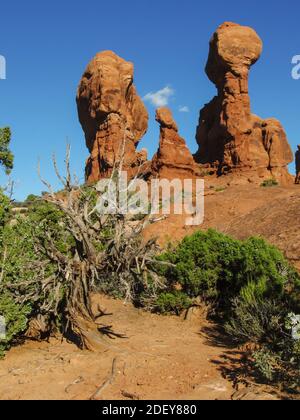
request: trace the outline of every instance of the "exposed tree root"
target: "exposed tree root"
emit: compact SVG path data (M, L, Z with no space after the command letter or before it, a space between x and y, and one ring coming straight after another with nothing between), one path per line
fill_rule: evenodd
M102 398L100 398L102 393L107 387L113 383L115 377L117 372L116 367L117 369L117 357L113 358L111 373L109 377L96 391L89 399L92 400L99 400Z

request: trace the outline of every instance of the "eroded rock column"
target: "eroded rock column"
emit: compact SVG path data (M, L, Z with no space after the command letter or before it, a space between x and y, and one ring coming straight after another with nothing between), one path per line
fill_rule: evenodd
M286 167L294 159L284 131L279 121L272 119L264 120L251 114L248 81L250 67L258 60L262 52L262 41L252 28L242 26L228 22L220 26L214 34L210 42L210 49L206 68L206 72L209 78L216 86L218 93L216 97L201 110L196 137L199 146L199 150L195 157L198 163L210 165L220 175L231 171L252 172L253 177L257 176L263 178L274 176L283 183L291 181Z
M90 152L90 156L86 164L86 181L95 182L104 177L110 175L115 163L123 159L123 169L129 172L129 177L143 161L147 160L146 152L138 153L136 149L140 140L146 132L148 127L148 113L141 99L137 94L133 81L134 68L133 64L124 60L111 51L105 51L96 55L89 64L79 84L77 95L77 103L79 118L85 134L87 146Z

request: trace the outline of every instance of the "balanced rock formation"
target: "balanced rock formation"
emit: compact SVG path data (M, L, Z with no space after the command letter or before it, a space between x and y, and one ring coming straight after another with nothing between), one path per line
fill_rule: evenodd
M263 120L256 116L251 114L248 86L248 79L250 67L259 59L262 51L262 41L253 29L228 22L221 25L214 34L210 42L210 49L206 68L206 72L209 78L217 87L218 95L207 105L201 111L196 138L200 149L195 156L197 163L207 164L214 169L220 175L229 172L239 171L244 172L250 171L253 175L264 178L272 176L284 184L292 179L288 173L287 165L293 161L293 155L281 123L274 119Z
M192 155L188 148L184 139L179 134L177 125L173 118L171 111L167 108L163 107L156 110L156 120L160 125L160 139L159 148L152 160L151 171L152 175L161 178L169 179L189 177L193 177L196 172L196 165Z
M134 65L124 60L111 51L105 51L96 55L88 65L80 82L77 94L77 103L79 119L85 133L86 143L90 153L86 166L86 180L90 183L110 175L115 163L123 159L123 169L133 174L136 167L148 158L144 150L139 153L135 150L140 140L146 132L148 127L148 113L133 84Z

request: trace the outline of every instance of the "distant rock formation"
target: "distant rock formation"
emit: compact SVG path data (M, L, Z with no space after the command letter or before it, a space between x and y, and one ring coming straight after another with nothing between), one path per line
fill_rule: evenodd
M262 51L262 41L253 29L228 22L221 25L214 34L210 42L210 49L206 69L209 79L217 86L218 95L201 110L196 137L199 149L195 156L190 153L183 138L179 135L177 126L169 109L161 108L157 110L156 119L160 125L160 140L159 149L151 161L147 161L147 150L137 151L137 146L148 129L148 113L133 84L134 66L110 51L105 51L96 55L89 64L79 84L77 95L77 103L79 118L84 131L90 155L86 165L86 181L95 182L104 177L110 176L115 163L122 159L124 169L131 178L138 171L147 179L154 177L168 178L199 177L204 174L214 174L223 175L230 172L235 183L247 179L254 182L273 177L282 184L292 182L292 177L288 172L287 165L293 161L293 155L284 130L279 121L272 119L264 120L251 114L248 81L250 67L259 59Z
M109 176L115 163L123 156L123 168L130 173L134 172L136 166L148 159L145 151L138 153L136 148L140 140L146 132L148 127L148 113L133 84L134 65L124 60L111 51L105 51L96 55L88 65L80 82L77 94L77 103L79 119L85 133L86 143L90 153L86 166L86 181L94 182L105 176Z
M298 145L297 148L297 150L295 154L295 158L296 174L295 182L296 184L300 184L300 145Z
M167 108L163 107L156 110L156 120L160 125L160 142L158 151L152 160L151 171L152 175L162 178L166 178L167 179L189 177L194 176L197 170L195 162L191 153L188 148L184 139L179 134L177 125L173 118L171 111Z
M201 164L208 164L220 175L230 172L239 171L251 171L254 177L274 177L283 184L292 180L286 166L293 161L293 155L281 123L274 119L263 120L256 116L251 114L248 87L248 77L250 68L260 57L262 50L262 41L253 29L228 22L221 25L214 34L210 42L210 49L206 68L206 72L209 78L217 87L218 95L207 105L201 111L196 137L200 149L195 156L196 161Z

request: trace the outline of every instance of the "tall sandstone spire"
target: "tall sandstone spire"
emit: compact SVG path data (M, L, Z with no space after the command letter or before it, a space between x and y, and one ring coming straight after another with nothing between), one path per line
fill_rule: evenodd
M200 149L195 156L197 163L208 164L220 175L229 172L252 172L253 176L257 176L263 178L272 176L282 183L291 182L291 177L288 172L287 165L293 161L293 156L284 131L279 121L272 119L263 119L251 114L248 81L250 67L258 60L262 52L262 41L253 29L233 23L227 22L220 26L214 34L210 42L209 56L206 67L206 72L209 78L216 86L218 93L216 97L201 110L196 137Z
M159 148L152 160L151 169L152 175L161 178L171 179L180 178L188 178L195 177L197 173L197 166L190 151L187 146L185 141L179 134L177 125L170 110L169 108L163 107L156 110L156 120L160 126L160 137Z
M77 95L77 103L79 118L84 131L90 156L86 164L86 182L95 182L104 177L110 176L114 165L122 159L123 168L130 178L138 173L148 179L152 177L181 178L199 177L204 173L223 175L231 173L235 182L251 180L256 183L263 179L274 177L283 185L294 181L287 168L294 158L284 130L277 119L262 119L251 113L248 83L250 67L260 58L263 46L260 38L253 29L233 23L226 22L218 28L211 39L208 60L206 66L206 73L217 89L217 96L201 110L196 137L199 149L193 157L184 140L180 135L170 110L163 108L157 110L156 119L160 126L160 144L157 152L151 161L147 161L147 151L137 152L137 146L148 129L148 113L133 83L134 68L132 63L126 61L111 51L105 51L96 55L88 65L79 84Z
M142 161L147 161L147 154L143 152L138 153L136 149L140 140L146 132L148 127L148 113L141 99L137 94L133 81L134 68L133 64L124 60L111 51L105 51L96 55L88 65L79 84L77 95L77 103L79 118L85 134L87 147L91 153L86 165L86 181L94 182L105 176L109 176L116 162L123 160L123 169L133 174L135 169Z

